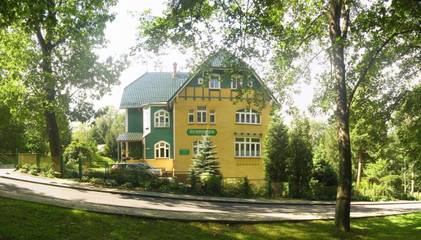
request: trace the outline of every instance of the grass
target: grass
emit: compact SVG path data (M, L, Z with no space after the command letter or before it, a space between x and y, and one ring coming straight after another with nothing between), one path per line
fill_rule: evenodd
M190 222L165 221L145 219L126 216L120 216L87 212L22 201L0 198L0 240L25 239L64 239L128 239L132 240L137 239L181 239L185 240L216 239L257 239L290 239L294 240L305 239L339 239L335 234L333 221L286 222L271 224L225 224ZM392 239L400 239L411 240L420 239L421 233L421 212L411 214L396 216L352 220L352 232L340 239L365 239L370 240L379 239L383 240Z

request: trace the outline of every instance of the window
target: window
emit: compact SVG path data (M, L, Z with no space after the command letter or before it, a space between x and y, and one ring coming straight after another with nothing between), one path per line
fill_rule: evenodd
M236 112L236 116L235 119L236 123L247 124L260 124L261 122L260 114L258 112L251 109L243 109Z
M154 127L169 127L169 115L168 111L164 110L159 110L154 113Z
M197 155L198 154L200 149L203 145L203 140L196 140L198 141L194 141L193 144L193 155Z
M197 81L198 85L202 85L203 83L203 78L198 78Z
M169 158L170 152L170 147L168 143L164 141L159 141L161 142L156 143L154 147L155 154L155 158Z
M245 137L247 138L236 138L235 141L235 156L238 157L260 157L261 155L261 142L260 138L249 138Z
M232 76L231 83L231 89L237 89L242 86L242 81L241 76L235 75L236 76Z
M209 89L220 89L221 87L220 76L215 74L212 74L210 79L209 82Z
M207 121L207 110L205 106L198 106L197 109L197 123L206 123Z
M247 83L248 87L253 87L253 81L251 78Z
M215 119L216 115L215 117L215 112L213 109L211 112L210 110L209 117L209 121L211 124L215 124L216 118Z
M194 123L194 110L189 110L188 115L188 123Z

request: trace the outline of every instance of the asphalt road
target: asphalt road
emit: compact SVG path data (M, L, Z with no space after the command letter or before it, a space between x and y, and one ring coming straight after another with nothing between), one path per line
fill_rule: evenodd
M334 218L334 205L311 205L269 204L231 203L200 201L181 200L149 197L100 192L87 190L80 190L57 186L53 186L16 180L8 179L0 177L0 196L50 204L58 206L89 210L92 211L166 219L193 220L227 221L242 222L271 221L294 220L329 219ZM421 211L421 202L407 202L397 203L392 202L380 204L360 203L351 205L351 217L364 217L390 215L399 214L417 211Z

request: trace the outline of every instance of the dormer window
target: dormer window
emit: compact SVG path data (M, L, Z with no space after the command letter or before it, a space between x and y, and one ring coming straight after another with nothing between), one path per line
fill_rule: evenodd
M165 128L170 126L169 119L169 115L168 111L164 110L159 110L154 113L154 127L159 128Z
M231 81L231 89L235 90L236 89L240 88L242 85L242 80L241 76L237 75L233 75L235 76L232 76Z
M220 89L221 87L220 76L216 74L212 74L209 81L209 89Z

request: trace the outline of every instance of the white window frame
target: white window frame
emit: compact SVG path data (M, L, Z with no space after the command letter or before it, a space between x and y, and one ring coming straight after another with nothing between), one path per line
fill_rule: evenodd
M242 86L242 77L238 75L235 75L231 77L231 89L233 90L237 89Z
M260 158L262 153L261 152L261 138L249 137L236 137L235 139L234 154L235 157L240 157L251 158L249 157L256 158Z
M209 81L209 89L221 89L221 82L220 75L216 74L211 74Z
M164 141L158 141L154 146L154 155L155 159L169 159L170 157L170 147L169 143L168 143Z
M240 124L244 124L257 125L261 124L261 118L260 114L256 111L252 109L241 109L237 111L235 115L235 123Z
M170 119L169 112L163 109L159 110L154 113L154 127L157 128L166 128L170 127Z
M192 152L194 157L195 156L199 153L200 146L203 145L204 141L202 140L196 140L198 141L194 141L192 145L193 145Z
M216 122L216 114L214 110L211 110L209 113L209 123L211 124L215 124ZM213 117L213 122L212 120Z
M196 114L197 112L196 117L196 122L199 124L206 124L207 122L207 107L205 106L198 106L197 109Z
M193 124L194 123L195 115L194 117L195 113L194 110L189 110L188 113L187 118L189 119L187 119L189 124ZM190 118L191 117L193 118Z

